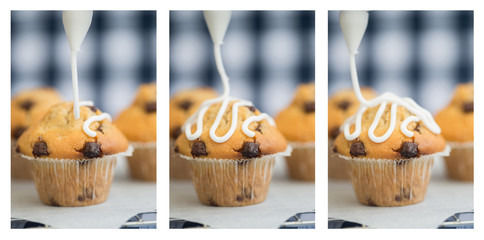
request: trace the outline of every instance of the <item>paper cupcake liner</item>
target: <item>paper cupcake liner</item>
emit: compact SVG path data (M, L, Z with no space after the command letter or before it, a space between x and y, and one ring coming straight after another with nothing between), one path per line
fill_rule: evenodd
M131 177L138 180L149 181L156 182L156 142L143 143L139 142L131 142L131 145L133 145L134 149L132 156L127 158Z
M328 139L328 177L332 179L342 179L346 180L350 179L350 176L346 161L342 158L335 152L334 151L334 140L330 139Z
M342 158L346 159L350 173L352 184L358 200L363 204L371 206L384 206L388 207L397 206L403 206L418 203L424 200L431 174L431 169L435 157L448 155L450 150L448 145L443 152L414 158L397 160L381 159L357 158L352 158L340 155Z
M102 203L107 199L114 174L114 170L117 158L123 156L131 156L133 149L131 145L126 152L110 155L99 158L77 160L65 159L41 158L36 158L28 156L22 154L21 156L28 160L32 168L35 185L40 198L43 203L53 206L69 206L71 207L92 205Z
M25 179L32 180L33 178L32 174L32 170L29 164L28 160L25 159L21 157L19 153L17 153L15 149L17 140L13 139L11 141L11 178L14 179Z
M450 144L452 148L452 151L448 157L444 157L447 171L447 175L452 179L463 181L473 182L474 178L474 146L473 142L461 143L456 142L452 142L448 144Z
M315 177L315 146L314 142L306 143L291 142L290 144L293 149L291 156L285 157L288 170L290 177L297 180L308 181L313 181L314 183Z
M259 203L264 201L267 195L272 175L272 171L276 157L289 155L292 149L289 145L285 152L270 155L266 155L258 158L233 160L234 159L212 159L194 158L183 155L180 155L189 161L191 167L193 183L199 199L204 204L214 206L245 206Z
M174 149L175 149L175 141L174 139L170 139L170 157L169 155L170 161L170 178L177 179L191 179L190 167L188 162L189 161L184 158L180 157L180 154L176 153Z

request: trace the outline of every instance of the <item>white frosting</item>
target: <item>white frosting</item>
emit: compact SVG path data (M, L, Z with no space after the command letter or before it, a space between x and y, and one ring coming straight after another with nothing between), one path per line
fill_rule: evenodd
M222 80L224 91L222 96L203 102L197 112L188 118L188 119L183 126L187 139L191 141L195 140L201 136L203 129L203 119L206 112L211 105L221 102L222 103L215 120L209 131L210 137L214 142L222 143L231 138L237 127L238 109L241 106L253 106L253 104L249 101L234 98L229 96L230 92L229 79L225 71L222 60L221 51L221 45L230 20L231 12L229 11L204 11L204 17L214 44L214 51L216 66ZM231 101L236 101L232 106L232 116L230 129L222 136L217 136L216 131L228 106ZM275 125L274 120L268 115L264 113L257 116L252 116L245 120L242 125L242 130L244 134L250 137L252 137L256 134L248 128L250 123L267 119L271 125ZM196 122L196 131L192 133L191 128Z
M85 134L91 137L93 137L97 136L97 133L89 128L90 124L97 121L101 121L105 119L108 119L109 121L113 121L112 120L111 116L107 113L101 113L103 114L93 116L89 118L84 122L83 126L83 130ZM91 101L83 101L78 104L81 106L94 106L93 102Z
M355 57L357 50L367 26L368 20L368 12L360 11L342 11L340 14L340 23L348 48L350 55L350 68L353 87L355 93L360 103L357 113L346 120L342 126L345 138L350 141L356 139L361 133L361 126L362 116L369 107L373 107L380 106L372 123L368 131L368 135L371 140L376 143L380 143L386 141L392 134L396 126L396 118L397 108L400 104L414 115L406 118L402 123L399 130L407 137L411 137L415 134L407 128L411 122L417 122L422 121L427 128L434 133L439 134L441 130L434 120L431 113L419 106L416 102L409 98L402 98L392 93L387 92L371 100L367 101L361 93L359 85L355 61ZM388 103L391 103L391 108L390 125L386 132L381 136L375 136L375 131L382 115ZM355 124L355 129L353 133L350 133L350 125Z
M84 39L91 24L93 13L93 11L63 11L62 14L63 19L63 23L66 34L71 50L71 61L72 81L74 100L73 110L75 119L79 119L80 115L79 106L78 77L77 72L77 51L80 51L80 47Z

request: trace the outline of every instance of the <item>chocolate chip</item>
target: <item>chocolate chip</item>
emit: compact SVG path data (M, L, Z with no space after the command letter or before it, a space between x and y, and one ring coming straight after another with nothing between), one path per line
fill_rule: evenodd
M97 107L93 106L85 106L88 107L92 112L96 113L98 109Z
M335 154L336 153L338 152L337 146L334 146L332 150Z
M78 197L78 201L81 202L83 202L85 200L84 196L80 195Z
M262 131L260 127L261 127L261 124L258 124L255 130L256 131L257 131L262 134L263 134Z
M363 142L359 141L354 141L356 142L353 142L350 148L350 155L353 157L362 156L366 156L367 152L366 154L365 148Z
M421 134L420 129L420 123L417 123L414 129L414 131L415 131Z
M104 134L103 129L102 131L103 125L101 121L97 129L95 130L101 132L103 134Z
M20 153L20 147L17 145L15 149L16 154L17 153Z
M304 105L304 109L305 113L311 113L315 111L315 101L311 101L309 102L305 102Z
M339 127L335 127L331 129L329 133L331 139L335 139L339 134L340 132Z
M238 202L242 202L243 201L243 197L241 195L237 195L236 198L236 199Z
M396 195L394 199L396 200L394 201L400 202L402 199L400 195Z
M48 156L49 154L48 150L47 145L44 141L39 141L34 144L32 153L35 157Z
M18 126L20 127L16 127L14 130L13 129L12 136L14 139L18 139L27 128L22 126Z
M176 127L172 129L171 128L170 135L172 139L176 139L182 132L180 127Z
M246 158L250 158L259 157L261 154L259 149L259 145L261 144L254 142L244 142L242 149L238 152L241 152L243 157Z
M250 111L255 112L257 109L253 106L246 106Z
M20 107L26 111L29 111L34 104L34 102L30 100L26 100L20 103Z
M346 100L344 100L342 101L337 104L338 108L342 109L344 111L348 110L347 109L351 104L352 103Z
M399 150L400 155L405 158L410 158L414 157L419 156L418 144L417 144L413 142L403 142L401 147Z
M192 156L196 157L203 156L207 156L208 154L206 148L205 143L200 141L195 141L192 146L192 148L191 152Z
M187 99L184 100L177 105L182 109L186 111L190 108L193 103L193 102Z
M93 158L100 157L102 154L101 146L99 143L93 142L86 142L83 149L82 150L83 155L88 158Z
M153 101L145 103L145 112L148 113L152 113L156 112L156 101Z
M175 146L174 151L175 153L179 153L179 150L178 146Z
M473 101L469 102L464 102L462 105L462 109L464 113L469 113L473 112Z

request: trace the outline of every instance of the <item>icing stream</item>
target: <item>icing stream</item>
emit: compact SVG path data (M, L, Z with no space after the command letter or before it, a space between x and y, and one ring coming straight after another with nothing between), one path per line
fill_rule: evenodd
M399 130L407 137L411 137L415 134L407 128L411 122L417 122L422 121L427 128L435 134L439 134L441 130L429 112L420 106L410 98L402 98L392 93L387 92L369 101L365 99L361 93L358 80L355 57L357 50L367 26L368 20L368 12L362 11L342 11L340 14L340 25L349 50L351 79L354 91L360 103L359 108L356 114L350 117L344 122L342 126L345 138L350 141L358 138L361 133L361 126L362 116L368 108L373 107L380 106L368 131L368 135L371 140L376 143L380 143L386 141L392 134L396 126L396 118L397 108L400 104L414 115L406 118L402 123ZM380 119L388 104L391 104L391 115L389 129L381 136L376 136L375 131L378 125ZM355 124L354 132L350 134L350 125Z
M205 114L211 105L221 102L221 106L218 112L215 120L209 131L210 138L215 142L222 143L228 140L232 136L236 129L238 116L238 108L241 106L254 106L250 101L234 98L229 96L230 92L229 79L226 73L223 65L220 46L223 44L223 39L230 20L231 12L229 11L204 11L204 15L214 46L214 51L216 66L221 78L224 90L223 95L219 97L203 102L197 112L188 118L186 122L183 126L187 139L191 141L195 140L201 136L203 128L203 119ZM232 101L236 101L232 106L232 116L230 129L222 136L217 136L216 133L228 105ZM274 120L268 115L264 113L259 115L250 117L245 120L242 125L242 130L244 134L250 137L252 137L256 134L248 128L250 123L267 119L271 125L275 125ZM191 128L196 122L196 131L192 133Z
M109 121L113 121L112 120L111 116L107 113L101 113L103 114L93 116L89 118L84 122L83 126L83 130L87 136L93 137L97 136L97 133L89 128L90 124L97 121L98 122L108 118ZM79 103L79 106L92 106L94 105L92 101L83 101Z

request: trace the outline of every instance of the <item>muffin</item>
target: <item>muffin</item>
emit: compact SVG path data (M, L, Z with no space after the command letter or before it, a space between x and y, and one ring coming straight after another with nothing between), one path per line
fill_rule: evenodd
M448 176L453 179L465 181L473 181L474 173L474 161L473 154L474 150L473 143L474 131L473 94L474 90L472 82L464 84L459 84L456 89L453 97L448 106L439 112L436 116L436 121L442 129L442 134L449 143L452 148L452 151L449 156L444 158L445 159Z
M380 143L375 142L367 135L380 107L380 105L367 109L362 115L360 136L349 142L342 131L336 138L334 145L335 151L347 160L347 166L350 171L351 180L358 200L363 204L373 206L401 206L413 204L420 202L424 199L430 177L434 156L447 154L446 142L441 134L436 134L428 129L422 121L409 123L406 128L414 135L409 137L402 133L401 128L403 121L414 114L402 106L396 108L395 128L389 138ZM383 136L389 128L391 123L391 110L393 104L388 104L384 109L374 132L374 136ZM355 129L355 124L351 124L349 129L352 134Z
M140 180L156 182L156 83L142 84L138 89L137 95L132 103L127 109L123 110L115 121L115 124L130 142L134 149L132 156L128 158L129 167L132 178Z
M180 135L182 126L189 117L197 111L197 110L204 101L215 98L219 95L213 88L204 87L182 90L170 98L169 114L170 122L169 120L170 134L170 178L181 179L190 179L190 172L188 163L186 159L182 158L174 152L176 138Z
M23 158L14 150L17 140L24 131L32 124L40 120L51 106L61 101L61 96L55 89L46 87L42 88L39 88L22 91L13 97L11 101L11 177L17 179L32 179L32 172L27 160Z
M346 166L346 161L338 156L333 147L334 140L340 132L340 127L346 119L356 113L360 104L353 90L354 89L344 89L346 90L341 90L333 94L328 101L328 177L334 179L350 179L349 172ZM369 88L362 88L361 92L364 98L368 100L377 96L375 91Z
M55 206L83 206L101 203L107 199L113 175L117 156L130 155L130 149L128 141L120 131L107 119L96 121L91 117L102 118L108 116L93 106L80 106L80 119L74 119L72 102L62 102L51 107L42 119L30 126L18 139L16 150L25 158L30 160L36 188L40 198L45 204ZM91 137L88 133L96 136Z
M285 158L290 177L294 179L308 181L315 181L315 83L309 83L307 84L301 84L297 89L293 100L290 105L279 113L275 119L278 128L285 137L293 149L291 156Z
M200 112L204 112L202 120L197 122L196 116L187 120L184 129L177 139L175 145L175 150L183 157L189 160L192 172L192 179L199 199L203 204L215 206L244 206L259 203L265 200L271 179L275 156L287 155L290 150L284 137L277 129L272 119L252 106L249 102L241 102L232 100L228 101L225 109L221 111L220 125L214 124L222 103L216 99L201 106ZM216 136L212 137L210 133L212 127ZM237 114L234 120L233 114Z

